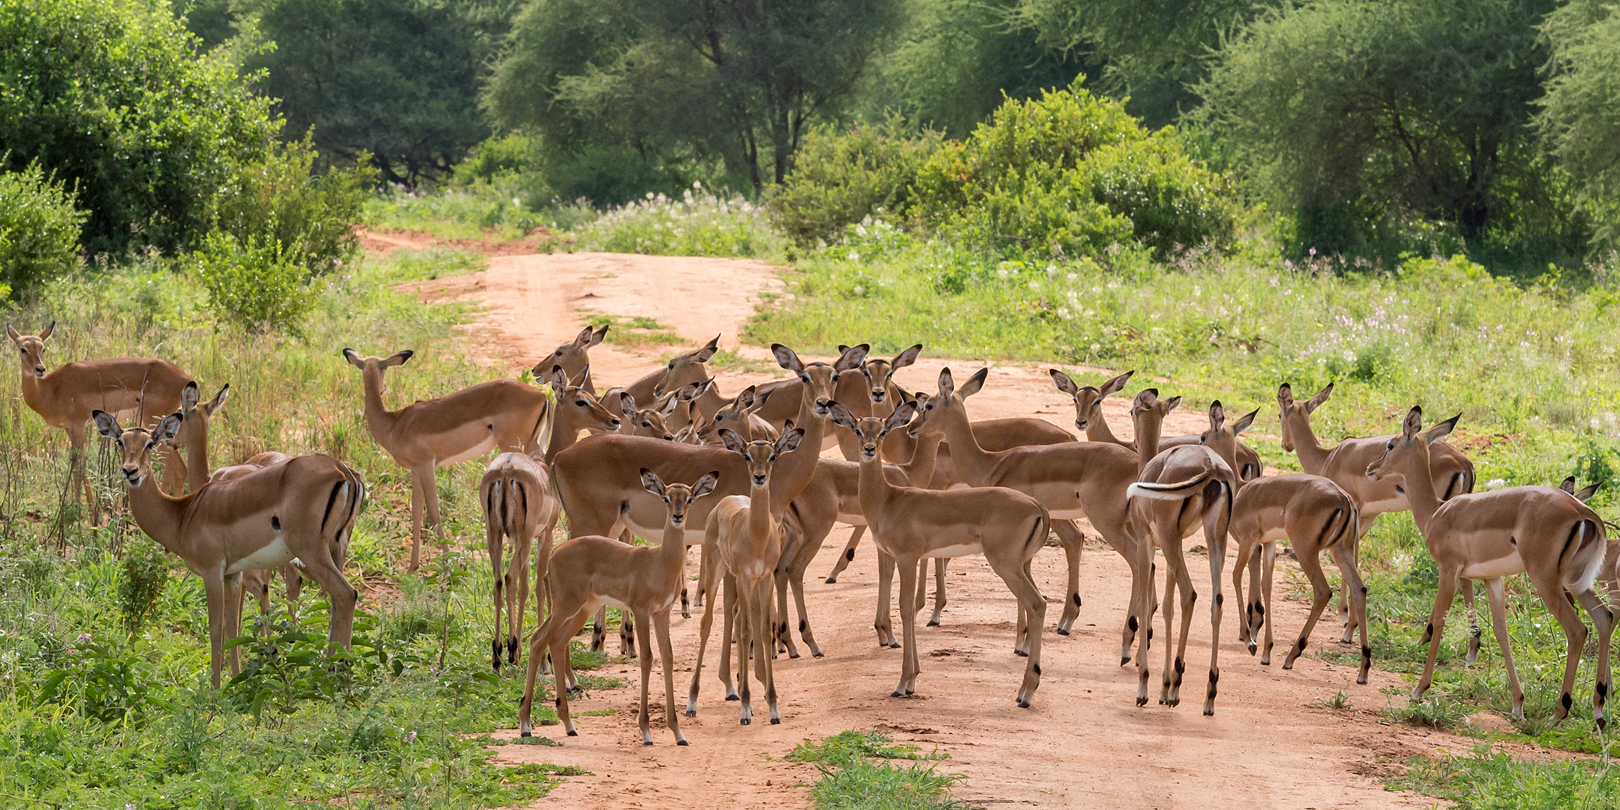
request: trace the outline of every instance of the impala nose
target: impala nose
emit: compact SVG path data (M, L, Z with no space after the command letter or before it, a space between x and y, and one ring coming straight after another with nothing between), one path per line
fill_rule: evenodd
M1087 429L1087 422L1085 421L1077 420L1075 423L1077 429L1083 432Z
M824 416L830 413L830 409L829 404L830 400L825 398L817 398L816 400L815 411L817 415Z
M763 486L766 482L766 476L757 474L752 476L753 483L756 485Z
M141 478L138 468L134 467L126 466L122 468L122 472L127 482L134 486L138 486L140 482Z
M887 392L881 389L871 391L870 399L875 403L881 403L885 401Z
M42 377L46 375L46 368L42 365L36 365L34 372L37 377Z

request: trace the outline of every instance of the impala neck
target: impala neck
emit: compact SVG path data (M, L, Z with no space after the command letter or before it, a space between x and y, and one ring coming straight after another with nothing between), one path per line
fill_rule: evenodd
M186 446L187 484L191 490L195 491L208 482L211 472L208 447L209 440L208 431L203 430Z
M586 428L572 422L564 416L572 410L554 402L556 414L549 443L543 455L543 459L546 464L551 464L558 453L577 443L580 431ZM558 403L562 402L560 397Z
M1402 484L1415 522L1421 534L1427 538L1429 525L1440 504L1438 496L1434 487L1430 463L1429 447L1425 445L1417 448L1412 461L1403 472L1406 481Z
M184 558L179 540L183 511L197 491L178 497L171 497L161 492L156 483L154 474L149 472L139 487L129 491L130 510L138 526L150 537L168 550Z
M667 515L662 542L659 551L664 573L674 582L677 590L684 571L686 547L685 542L685 528L676 526ZM687 515L691 515L689 503Z
M364 376L365 416L368 427L374 437L386 436L392 426L396 414L387 410L382 398L383 375L381 371L373 372L368 371Z
M817 415L815 409L815 396L810 386L804 386L800 406L794 425L806 431L797 448L779 458L774 465L768 484L776 494L769 502L779 505L777 518L809 482L815 471L821 449L827 417Z
M877 520L884 514L893 489L883 471L883 463L880 457L868 458L863 454L860 458L859 464L857 496L863 513L870 523Z
M1100 415L1096 418L1088 421L1086 431L1087 440L1094 442L1105 442L1130 447L1131 443L1118 438L1112 431L1106 420Z
M1298 458L1302 467L1306 473L1320 475L1325 467L1328 453L1319 442L1312 429L1308 417L1302 411L1290 416L1288 429Z
M961 480L971 486L983 486L988 480L996 459L980 446L971 428L965 409L960 402L945 402L940 406L946 408L941 426L945 440L950 443L952 463Z
M936 465L939 447L944 438L943 434L934 433L920 436L915 440L914 449L910 459L903 467L913 487L926 488L933 476Z
M1150 461L1159 453L1162 433L1162 417L1155 412L1146 412L1137 416L1134 420L1135 442L1139 458L1138 467L1139 474L1144 471Z
M45 392L42 379L34 374L30 369L22 369L21 389L25 404L38 413L45 414L47 410Z
M757 543L768 537L775 523L771 511L772 500L769 485L769 478L764 486L750 484L750 496L748 516L749 535Z

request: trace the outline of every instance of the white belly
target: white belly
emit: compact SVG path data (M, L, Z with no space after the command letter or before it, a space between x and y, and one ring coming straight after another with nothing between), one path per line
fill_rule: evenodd
M1411 508L1407 499L1399 497L1380 501L1369 502L1361 507L1360 512L1364 519L1380 514L1407 511Z
M629 610L628 604L618 599L608 596L599 594L598 599L601 603L610 606L623 610Z
M1072 509L1068 510L1049 510L1049 517L1054 520L1067 520L1086 519L1086 515L1084 511L1080 509Z
M1509 555L1498 559L1478 562L1470 564L1463 569L1462 577L1468 579L1493 579L1513 574L1524 572L1525 568L1519 553L1515 551Z
M225 574L233 574L248 570L254 570L271 568L285 564L294 559L294 555L286 544L283 538L278 534L273 541L227 568Z
M836 519L838 522L853 526L867 526L868 524L864 515L856 513L840 513Z
M1267 529L1261 536L1260 542L1267 544L1275 543L1282 540L1289 540L1286 529L1282 527L1273 527Z
M982 554L982 544L977 543L953 545L932 550L922 556L926 558L943 557L947 558Z
M491 434L478 444L452 457L437 459L436 466L452 466L481 456L495 448L496 444L493 434Z

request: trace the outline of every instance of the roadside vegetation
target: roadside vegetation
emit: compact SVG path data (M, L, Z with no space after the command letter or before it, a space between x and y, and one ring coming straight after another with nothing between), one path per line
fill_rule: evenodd
M817 810L862 810L880 808L887 810L944 810L968 806L950 798L951 787L966 778L960 775L940 773L937 766L949 756L941 752L924 753L917 745L896 744L889 736L876 732L851 730L818 740L801 742L786 758L791 761L814 763L821 775L810 787L810 797Z

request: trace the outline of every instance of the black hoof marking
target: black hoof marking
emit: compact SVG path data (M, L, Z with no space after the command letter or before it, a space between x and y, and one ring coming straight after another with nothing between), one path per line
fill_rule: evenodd
M567 736L575 737L579 736L577 731L571 730L567 732Z
M520 737L527 738L532 737L532 732L528 731L520 732Z
M852 548L850 549L846 549L845 557L846 561L853 561L854 557L854 549Z
M1265 613L1265 609L1263 605L1264 604L1256 603L1254 610L1257 615L1263 616Z
M1073 600L1074 604L1078 607L1082 606L1082 601L1080 596L1077 593L1073 595Z
M1298 641L1298 649L1301 654L1304 652L1307 646L1307 639L1302 637Z
M1139 627L1139 623L1136 616L1133 615L1128 618L1127 625L1129 630L1134 633L1138 631Z
M1607 722L1606 718L1598 717L1596 721L1597 726L1600 732L1606 729Z
M681 740L677 742L678 747L679 746L688 746L689 742L685 740Z
M1212 669L1209 674L1209 682L1211 685L1211 694L1213 694L1214 685L1218 683L1219 679L1219 673Z
M1218 607L1222 605L1224 601L1224 597L1223 593L1217 592L1215 596L1215 602Z
M807 631L808 628L806 620L800 620L799 625L799 631L801 634Z
M1181 658L1177 657L1174 662L1174 670L1177 675L1181 675L1185 670L1183 662Z
M1147 629L1147 637L1150 642L1153 638L1154 632L1151 627Z
M734 695L726 696L725 700L730 701L739 701L741 697Z
M772 719L770 724L776 725L781 723L780 719Z
M1033 666L1033 672L1038 676L1042 675L1042 671L1040 666L1038 663Z
M1197 591L1190 591L1188 599L1189 603L1195 603L1198 597Z
M1057 628L1056 633L1060 635L1066 636L1070 635L1070 631L1062 628Z
M1570 693L1564 693L1561 698L1560 701L1563 711L1567 713L1570 709L1572 705L1572 699Z
M1606 697L1608 690L1608 684L1600 681L1595 684L1595 689L1599 697Z

